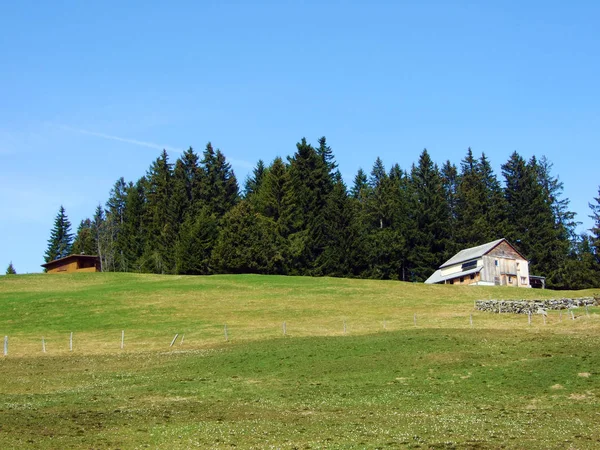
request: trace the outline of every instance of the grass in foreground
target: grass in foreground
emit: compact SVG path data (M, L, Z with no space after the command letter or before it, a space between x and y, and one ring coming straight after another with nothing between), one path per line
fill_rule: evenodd
M36 276L0 280L0 332L11 336L9 357L0 359L0 448L83 448L200 447L217 448L395 448L595 448L600 447L598 370L600 362L597 309L572 321L553 313L545 327L537 317L530 328L525 317L474 313L474 329L468 323L474 299L557 295L549 291L414 285L390 282L274 277L165 277L109 274L62 277ZM40 352L39 333L52 334L47 355ZM186 332L185 345L168 346L175 332ZM66 332L76 331L75 352L68 353ZM118 349L121 329L128 330L125 352ZM232 340L224 342L221 325L228 322ZM281 322L287 319L289 336L282 337ZM347 321L348 335L343 335L342 321Z

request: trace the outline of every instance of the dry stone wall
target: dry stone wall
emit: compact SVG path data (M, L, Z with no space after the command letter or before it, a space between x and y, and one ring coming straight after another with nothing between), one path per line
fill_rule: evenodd
M581 298L566 298L538 300L519 300L515 301L507 300L479 300L475 302L475 309L493 313L535 314L545 314L547 310L558 310L589 306L597 306L600 302L600 298L596 297L583 297Z

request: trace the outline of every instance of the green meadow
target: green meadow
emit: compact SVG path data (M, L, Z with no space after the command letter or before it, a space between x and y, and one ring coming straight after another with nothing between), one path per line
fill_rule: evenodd
M594 291L564 292L495 287L435 286L386 281L246 275L193 277L103 273L93 274L0 276L0 339L8 335L8 355L0 357L0 448L534 448L600 448L600 308L575 310L575 320L565 313L550 312L545 322L537 315L529 325L527 316L478 312L473 309L475 299L512 299L599 295ZM73 350L68 347L73 332Z

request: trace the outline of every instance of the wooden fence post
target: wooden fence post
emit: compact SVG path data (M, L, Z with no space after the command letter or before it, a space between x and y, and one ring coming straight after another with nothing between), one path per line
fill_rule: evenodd
M46 353L46 346L44 337L42 337L42 349L43 353Z
M8 354L8 336L5 336L4 341L4 356L7 356Z
M224 332L225 340L228 341L228 331L226 323L224 326Z
M175 342L178 337L178 332L174 337L170 345L171 348L173 346Z
M69 346L69 351L72 352L73 350L73 332L70 333Z
M121 344L120 348L123 349L124 347L124 330L122 330L121 337Z

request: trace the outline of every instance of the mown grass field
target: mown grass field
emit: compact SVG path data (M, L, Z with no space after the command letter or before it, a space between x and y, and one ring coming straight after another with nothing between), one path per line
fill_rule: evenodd
M576 311L576 321L552 311L544 324L538 315L530 326L526 316L496 315L473 311L473 300L484 298L529 298L592 295L594 291L568 293L508 288L437 286L380 281L290 277L242 276L185 277L124 274L77 274L0 277L0 337L9 336L9 356L0 357L0 448L526 448L600 448L600 308ZM69 351L69 332L73 332L73 352ZM121 330L125 330L125 347L121 349ZM47 353L42 353L41 336L45 339ZM223 325L227 324L229 341L225 341ZM169 347L175 333L181 337Z

